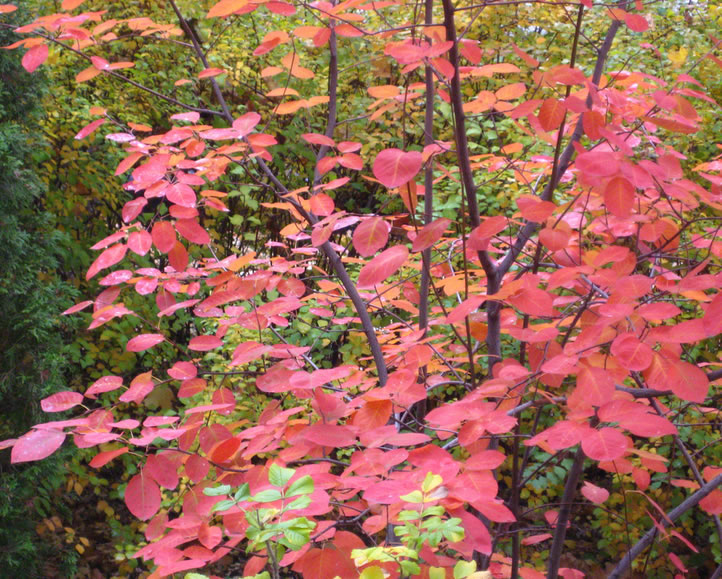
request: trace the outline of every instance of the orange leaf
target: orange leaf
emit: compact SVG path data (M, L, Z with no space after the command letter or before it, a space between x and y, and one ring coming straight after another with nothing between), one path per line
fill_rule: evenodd
M220 17L226 17L243 8L248 4L248 0L222 0L214 5L207 14L207 18Z

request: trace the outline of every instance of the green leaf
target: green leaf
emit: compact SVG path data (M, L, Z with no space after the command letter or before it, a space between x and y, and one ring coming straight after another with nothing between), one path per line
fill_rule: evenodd
M286 494L287 497L293 497L299 495L307 495L312 493L314 489L314 485L313 480L310 475L306 475L293 482L287 491Z
M296 470L282 467L275 463L271 465L269 472L269 482L276 487L285 487L285 486L295 473Z
M429 579L446 579L446 574L445 569L441 567L431 567L429 570Z
M294 501L285 507L285 509L290 510L299 510L307 508L311 503L311 498L307 495L303 495L294 500Z
M211 512L219 512L226 511L234 507L236 503L232 500L224 500L214 505Z
M234 495L234 500L237 502L248 501L251 497L248 483L244 483Z
M377 566L373 566L367 568L360 574L359 579L385 579L385 575L383 569Z
M415 490L410 493L400 496L399 498L404 501L410 503L418 504L424 502L424 498L422 492L418 490Z
M463 579L476 571L476 561L458 561L454 568L454 579Z
M282 498L282 493L277 489L266 489L254 495L250 498L254 501L262 503L268 503L276 501Z
M422 484L422 490L425 494L429 493L438 487L444 482L441 476L430 472L428 472Z
M221 496L229 494L231 491L231 485L221 485L217 487L204 488L203 492L205 496Z

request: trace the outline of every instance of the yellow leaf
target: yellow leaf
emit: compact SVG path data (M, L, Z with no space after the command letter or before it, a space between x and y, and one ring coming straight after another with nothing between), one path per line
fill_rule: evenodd
M688 55L688 51L686 47L682 47L677 50L670 50L667 54L667 56L671 62L674 68L679 68L683 65L686 60Z

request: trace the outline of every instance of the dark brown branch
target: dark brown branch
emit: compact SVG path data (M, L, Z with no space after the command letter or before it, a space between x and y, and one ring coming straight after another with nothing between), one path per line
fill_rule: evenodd
M570 519L571 512L577 490L577 486L584 467L585 455L580 445L577 451L571 468L568 473L560 508L558 514L555 531L549 557L549 564L548 568L547 579L557 579L567 528L567 524Z
M451 0L442 0L446 33L446 39L453 43L449 53L449 59L455 71L450 84L450 95L454 118L454 132L457 157L470 219L472 226L477 228L480 224L480 217L476 193L477 189L474 181L471 167L460 83L459 58L456 27L454 17L454 8ZM500 303L492 301L487 301L485 306L487 311L487 339L488 368L490 376L494 364L501 361L501 338ZM480 251L478 255L487 278L487 294L495 294L499 291L502 275L486 251Z

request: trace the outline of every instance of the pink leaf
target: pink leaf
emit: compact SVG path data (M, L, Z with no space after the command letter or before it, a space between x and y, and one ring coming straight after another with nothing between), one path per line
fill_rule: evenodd
M159 510L161 502L161 495L160 490L156 482L142 471L130 479L125 491L124 500L130 512L140 520L148 520Z
M66 391L64 392L59 392L43 399L41 402L41 407L44 412L62 412L82 403L83 395L79 393L70 391Z
M43 459L49 456L57 450L62 444L66 435L62 430L50 429L45 429L41 430L33 430L19 438L15 443L11 452L11 463L15 463L34 461Z
M407 259L409 255L408 249L402 245L399 245L389 248L374 258L361 269L358 280L358 285L359 289L366 289L371 288L381 283L398 271Z
M164 341L165 337L161 334L142 334L129 340L126 346L126 350L130 352L139 352L144 351Z
M49 53L48 47L45 43L31 47L25 54L22 59L22 66L30 73L34 72L40 65L44 63L47 58Z
M597 486L589 482L585 482L581 490L582 494L590 501L596 504L601 504L605 502L609 497L609 493L607 490Z
M375 216L361 222L354 231L353 238L353 245L360 255L364 257L369 257L385 246L388 240L389 232L390 227L385 220L380 217Z
M390 148L382 151L378 154L374 162L373 168L373 172L376 178L384 185L389 188L396 188L410 181L417 175L421 168L423 163L423 158L421 153L416 151L407 152L394 148Z

